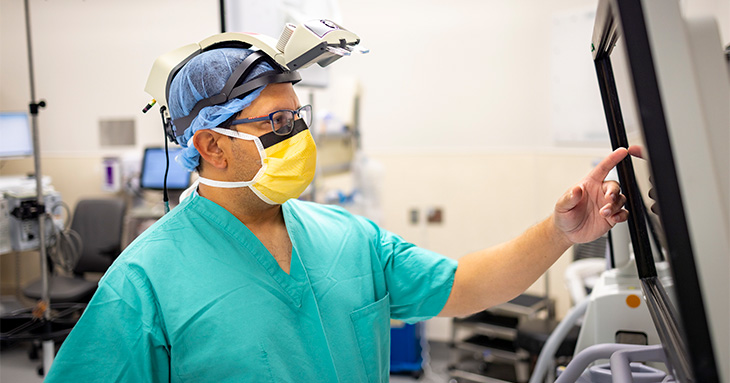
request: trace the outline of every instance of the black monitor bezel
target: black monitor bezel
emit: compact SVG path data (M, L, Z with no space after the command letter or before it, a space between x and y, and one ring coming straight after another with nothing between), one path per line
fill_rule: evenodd
M659 219L665 234L667 245L667 257L670 264L677 304L675 310L657 277L646 227L646 218L630 158L625 159L617 168L623 191L627 198L627 206L632 216L629 228L640 277L649 308L665 350L680 381L719 382L719 376L716 364L689 231L661 96L659 88L641 0L599 0L593 35L593 55L613 149L628 146L610 59L611 52L617 40L623 36L630 73L634 83L640 82L640 86L633 86L645 148L653 163L663 165L650 168L660 213ZM671 212L661 213L661 207L672 207Z
M165 147L147 147L144 151L142 162L140 170L139 179L140 188L147 190L163 190L163 187L152 186L144 184L144 171L146 167L146 162L148 158L147 151L160 151L165 153ZM187 186L181 188L175 187L171 187L168 183L167 188L168 191L182 191L186 189L190 184L191 176L192 172L188 172ZM171 163L174 159L170 158Z

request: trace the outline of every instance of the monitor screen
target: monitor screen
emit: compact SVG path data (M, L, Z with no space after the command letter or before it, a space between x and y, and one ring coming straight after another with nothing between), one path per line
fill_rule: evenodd
M166 156L165 149L160 147L146 148L144 154L140 179L140 186L144 189L150 189L159 190L163 189L163 185L166 165ZM167 178L167 186L168 190L184 190L189 186L191 173L175 161L175 157L183 149L179 148L169 149L169 168Z
M32 135L28 115L23 112L0 112L0 137L3 137L0 141L0 158L27 157L33 155L33 146Z
M677 1L657 0L599 0L593 37L594 62L613 148L634 146L641 147L641 158L627 158L617 166L622 192L627 196L628 224L634 255L646 302L677 381L718 382L721 370L727 371L728 278L727 192L723 192L728 176L727 172L714 171L728 166L728 92L717 31L683 18ZM674 295L670 297L658 275L657 261L669 266Z
M616 89L616 95L620 103L620 110L628 146L634 146L642 148L642 157L631 156L630 160L632 165L637 195L640 197L638 206L643 210L649 247L648 251L638 256L651 256L652 259L645 260L654 262L665 260L667 247L664 229L659 218L660 207L657 199L650 168L650 153L646 148L646 144L642 130L633 87L631 74L627 59L625 40L619 39L615 44L610 56L610 61L613 71Z

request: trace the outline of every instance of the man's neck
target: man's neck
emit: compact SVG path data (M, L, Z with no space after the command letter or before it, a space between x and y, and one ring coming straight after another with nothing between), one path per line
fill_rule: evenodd
M281 209L281 205L271 205L263 201L257 196L247 187L237 188L219 188L206 185L200 184L197 192L203 197L216 203L231 213L250 229L272 225L283 224L283 217Z

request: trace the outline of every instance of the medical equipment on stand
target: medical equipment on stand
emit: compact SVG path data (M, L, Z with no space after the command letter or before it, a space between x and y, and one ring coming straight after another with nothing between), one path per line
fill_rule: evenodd
M553 356L567 334L577 322L581 322L581 328L574 355L574 359L585 350L584 358L596 356L597 359L609 359L613 352L623 350L625 345L648 346L655 346L661 343L647 306L644 300L634 258L630 255L627 225L625 222L616 225L611 231L611 253L615 267L602 273L598 281L587 298L573 307L549 337L537 361L530 383L543 382L546 374L548 378L554 376L551 370ZM657 272L665 287L671 294L673 285L666 262L657 262ZM590 372L591 376L610 376L610 370L604 365L599 365ZM640 370L654 378L664 372L655 368L663 366L657 365ZM664 362L666 356L658 360ZM573 372L578 367L570 367ZM587 364L580 372L586 369Z
M650 345L661 343L646 304L643 300L640 281L637 271L635 259L630 256L627 223L619 223L611 230L612 244L615 268L603 272L588 298L589 302L582 325L575 352L577 353L590 346L602 343L617 343ZM658 262L657 267L657 272L664 286L671 295L673 291L673 285L666 262Z
M4 254L19 250L19 246L13 246L13 240L11 240L11 228L15 221L11 221L12 218L11 213L14 208L10 206L10 202L6 193L10 193L16 195L25 193L35 195L35 178L23 176L0 176L0 254ZM48 191L53 191L50 177L46 176L42 180L43 188ZM35 232L39 232L36 228Z
M29 191L5 192L8 204L9 216L9 230L12 248L14 251L22 251L35 250L40 247L40 228L37 209L35 203L38 200L34 191ZM60 205L61 201L60 193L53 190L45 189L43 197L43 204L47 207L49 212L56 206ZM48 244L52 238L54 221L46 219L45 232L45 243ZM50 215L42 214L41 216L49 217Z
M628 224L641 291L634 299L626 289L616 289L615 296L626 295L625 306L637 303L648 308L661 345L634 345L617 343L628 340L652 342L650 334L616 333L614 340L590 346L585 342L556 382L683 382L720 383L730 380L730 310L728 274L730 267L730 160L730 84L717 23L711 18L687 18L682 14L678 1L656 0L599 0L593 34L592 51L612 146L631 148L636 156L628 157L617 166L623 194L627 197ZM667 375L649 366L631 365L634 361L662 363ZM570 312L564 323L571 324L588 303ZM622 322L624 311L608 313L614 322ZM610 365L587 366L601 359L610 359ZM621 301L607 302L603 305L618 307ZM558 338L564 327L562 323L553 335ZM553 343L549 341L543 352L549 354ZM609 320L592 326L609 326ZM595 336L594 341L603 342L605 338ZM615 277L614 283L621 285L622 281Z

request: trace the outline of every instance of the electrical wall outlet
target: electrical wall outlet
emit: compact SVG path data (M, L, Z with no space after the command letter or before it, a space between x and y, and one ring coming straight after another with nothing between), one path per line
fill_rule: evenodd
M443 220L443 208L439 207L431 207L426 210L426 222L429 224L441 224Z
M421 219L424 219L424 222L429 225L439 224L443 224L444 215L444 211L442 207L436 206L438 207L431 207L423 209L415 208L411 208L407 211L407 215L408 221L411 225L418 225L421 223Z
M409 223L413 225L417 225L420 221L420 214L419 209L415 208L411 208L408 212L408 219Z

